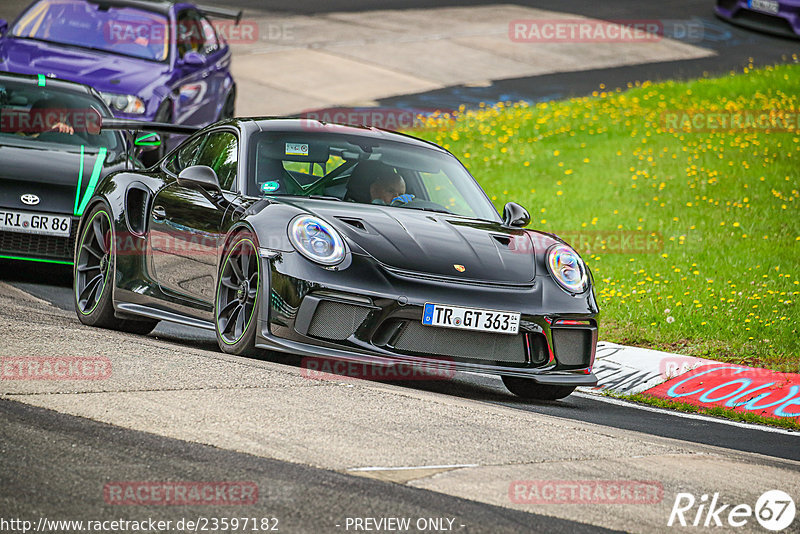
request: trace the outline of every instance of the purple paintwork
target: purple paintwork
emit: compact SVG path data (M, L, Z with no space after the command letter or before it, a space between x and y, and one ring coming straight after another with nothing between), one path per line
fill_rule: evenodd
M800 37L800 0L717 0L715 11L716 15L725 20L738 25L762 31L795 38Z
M226 42L218 36L204 15L192 4L166 2L126 2L106 10L87 0L37 0L0 36L0 70L25 74L38 74L86 84L100 90L116 117L151 121L158 120L193 126L203 126L220 119L227 98L235 93L235 85L230 72L231 51ZM197 44L198 34L202 42L198 51L188 50L188 43Z

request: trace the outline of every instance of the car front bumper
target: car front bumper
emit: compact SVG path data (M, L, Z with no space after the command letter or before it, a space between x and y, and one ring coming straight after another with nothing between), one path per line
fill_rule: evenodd
M524 377L539 383L552 385L591 386L598 382L592 371L597 340L597 308L591 290L584 296L572 297L563 292L549 278L541 277L526 285L474 284L398 272L377 264L371 259L354 255L352 264L342 271L331 271L311 263L296 253L286 253L262 262L269 288L262 290L259 312L260 322L256 344L260 348L295 354L306 358L336 360L376 366L410 366L439 373L443 370ZM521 313L520 332L516 335L482 333L421 325L423 307L426 302Z
M5 259L22 260L72 265L73 261L74 250L79 221L79 217L72 217L71 229L69 237L61 237L0 230L0 258Z
M777 13L768 13L750 8L748 0L719 0L715 8L715 14L724 20L743 27L787 37L800 38L800 3L793 5L787 2L781 2Z

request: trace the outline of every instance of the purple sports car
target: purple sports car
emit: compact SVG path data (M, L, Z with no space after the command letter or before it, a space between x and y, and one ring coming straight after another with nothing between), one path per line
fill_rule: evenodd
M116 117L197 126L203 126L234 115L236 87L230 71L231 53L229 46L209 21L208 16L239 19L242 13L167 0L36 0L10 25L0 19L0 70L25 74L36 74L83 83L98 90Z
M800 0L717 0L715 12L720 18L741 26L762 31L795 38L800 37Z

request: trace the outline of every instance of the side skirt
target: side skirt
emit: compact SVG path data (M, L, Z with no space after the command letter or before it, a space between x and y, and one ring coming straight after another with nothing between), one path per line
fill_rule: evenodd
M166 321L187 326L199 328L207 330L214 331L215 327L213 323L190 317L172 312L166 311L151 307L138 304L128 303L117 303L115 313L118 318L131 318L131 316L147 317L153 319Z

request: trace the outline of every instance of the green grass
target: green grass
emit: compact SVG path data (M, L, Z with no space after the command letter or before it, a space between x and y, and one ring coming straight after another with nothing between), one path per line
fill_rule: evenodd
M592 270L602 314L600 339L784 371L799 372L800 218L800 132L757 131L677 132L661 128L664 110L753 110L800 111L800 64L752 69L720 78L656 84L645 82L624 91L598 91L595 96L533 105L506 103L428 120L428 126L413 133L446 147L464 162L499 208L512 199L526 206L532 215L531 228L568 235L591 231L591 236L612 236L619 231L641 232L660 243L660 250L621 254L597 241L590 245L573 242Z
M774 418L762 416L746 412L741 412L717 406L709 408L704 408L688 403L665 400L644 394L622 395L607 392L606 395L623 400L656 407L676 410L688 413L693 413L715 417L719 417L745 423L767 425L800 431L800 421L793 418Z

